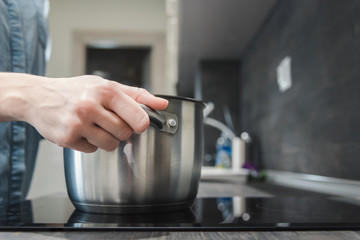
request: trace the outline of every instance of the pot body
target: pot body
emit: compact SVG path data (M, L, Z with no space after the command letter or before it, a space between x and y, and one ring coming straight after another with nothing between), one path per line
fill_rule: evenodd
M127 142L121 142L118 148L110 153L100 149L93 153L88 154L69 149L64 149L64 157L66 184L69 197L77 209L87 212L104 213L137 213L174 211L189 207L196 197L200 180L203 155L203 103L188 99L177 97L161 96L169 100L168 106L163 112L176 116L176 131L172 133L161 131L151 124L146 131L140 134L134 134Z

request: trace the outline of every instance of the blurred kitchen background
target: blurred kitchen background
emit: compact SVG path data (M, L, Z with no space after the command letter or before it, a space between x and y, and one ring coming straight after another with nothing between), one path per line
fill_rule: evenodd
M205 0L104 0L100 2L95 0L50 0L50 28L52 43L52 53L47 70L47 77L65 77L83 74L95 74L131 85L145 87L151 92L191 97L204 100L214 107L208 117L222 123L239 138L245 131L251 138L251 147L247 148L246 161L256 170L265 170L267 179L280 184L322 191L343 191L342 183L358 187L360 179L360 70L360 1L356 0ZM63 169L62 149L46 141L42 141L29 197L35 197L53 193L66 193ZM215 166L218 140L222 133L219 129L205 125L205 151L204 166Z

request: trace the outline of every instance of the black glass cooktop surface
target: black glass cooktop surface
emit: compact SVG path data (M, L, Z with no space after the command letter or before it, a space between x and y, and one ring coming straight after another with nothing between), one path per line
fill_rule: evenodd
M68 199L63 197L44 197L1 208L0 219L0 230L111 230L189 230L193 231L216 230L346 230L353 230L360 229L360 202L343 198L307 197L300 197L244 198L237 196L233 197L213 198L197 198L192 207L184 211L161 214L127 215L112 215L84 213L76 210Z

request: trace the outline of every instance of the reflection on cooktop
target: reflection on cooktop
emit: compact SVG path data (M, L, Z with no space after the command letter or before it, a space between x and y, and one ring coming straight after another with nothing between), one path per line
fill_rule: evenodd
M84 213L75 209L68 198L47 197L26 201L16 205L4 207L0 206L0 229L4 230L8 229L27 230L37 229L68 230L110 229L114 230L118 229L177 230L276 230L285 230L300 229L307 230L352 229L360 229L360 202L354 201L350 202L345 199L339 198L312 197L262 198L244 198L236 196L235 197L213 198L198 198L191 207L185 211L157 214L149 214L119 215Z

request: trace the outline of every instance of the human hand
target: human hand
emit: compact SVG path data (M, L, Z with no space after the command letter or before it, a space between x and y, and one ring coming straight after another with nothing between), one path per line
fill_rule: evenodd
M28 122L36 128L42 136L62 147L70 148L88 153L96 151L99 148L109 151L116 149L120 140L126 140L134 133L141 133L149 126L149 117L139 104L144 104L156 110L163 110L168 104L167 100L156 97L151 94L144 89L131 87L124 85L95 76L79 76L79 77L56 79L42 78L29 87L25 89L25 100L27 107L23 115L23 119Z

